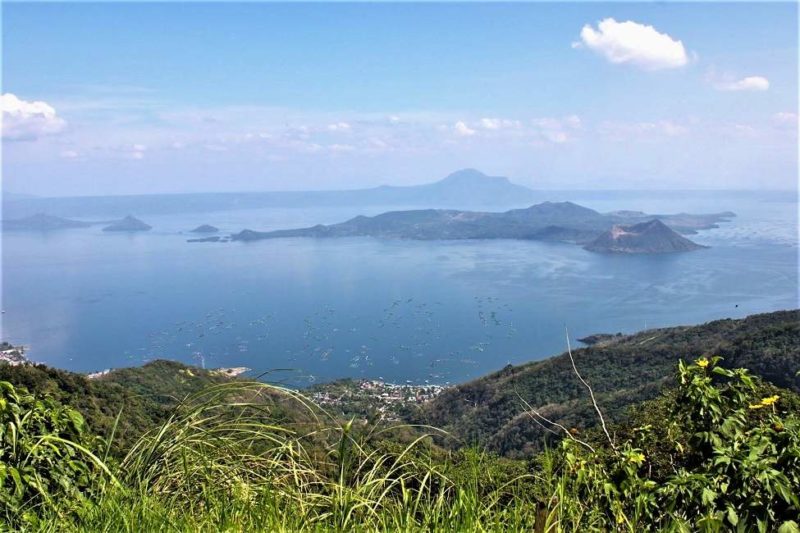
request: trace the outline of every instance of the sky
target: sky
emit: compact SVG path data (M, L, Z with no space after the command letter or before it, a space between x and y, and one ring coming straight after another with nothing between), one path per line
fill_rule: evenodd
M2 3L2 190L45 196L191 192L335 189L426 183L468 166L541 189L796 189L798 169L798 7L796 3L677 4L665 3L398 4L162 3Z

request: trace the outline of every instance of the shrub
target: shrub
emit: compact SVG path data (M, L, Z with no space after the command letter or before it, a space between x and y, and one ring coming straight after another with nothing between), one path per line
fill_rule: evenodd
M98 482L108 470L91 450L99 449L100 441L86 434L84 419L78 412L47 397L36 398L23 389L17 389L7 382L0 382L0 512L11 526L34 522L44 506L58 514L70 511L86 502L98 487Z
M717 366L718 358L700 358L692 364L679 363L679 385L671 403L661 403L662 417L652 420L652 424L633 428L624 441L592 451L576 440L564 439L563 446L566 492L578 502L586 520L601 528L637 530L657 528L693 531L767 531L796 532L800 505L797 490L800 485L800 421L794 412L780 413L780 395L764 395L766 387L745 369L730 370Z

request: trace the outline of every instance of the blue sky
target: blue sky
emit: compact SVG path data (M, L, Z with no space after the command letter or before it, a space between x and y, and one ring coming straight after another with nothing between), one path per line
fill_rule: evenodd
M5 4L3 8L3 187L8 191L47 195L340 188L428 182L462 167L473 167L538 188L794 188L797 180L797 6L793 4L588 4Z

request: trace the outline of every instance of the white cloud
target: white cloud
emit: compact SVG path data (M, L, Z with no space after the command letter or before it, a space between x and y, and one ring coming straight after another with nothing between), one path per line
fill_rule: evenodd
M582 128L582 123L579 117L575 115L571 115L563 118L554 118L550 117L538 118L532 120L534 131L537 137L536 141L545 140L552 143L559 144L565 143L573 140L573 134Z
M587 23L580 32L581 43L574 43L573 47L585 46L604 56L610 63L621 64L630 64L646 70L656 70L682 67L688 63L688 56L682 42L665 33L661 33L652 26L631 21L619 22L612 18L606 18L598 23L597 30Z
M480 121L480 125L483 129L490 130L495 130L515 128L519 128L521 125L520 121L514 120L495 118L481 118Z
M719 90L728 91L765 91L769 89L770 84L767 78L760 76L750 76L731 82L725 82L716 84L716 88Z
M460 136L473 136L477 131L469 127L466 123L462 121L457 121L454 126L455 133Z
M778 112L773 115L773 119L777 124L782 125L788 125L796 127L798 126L799 118L797 113L791 112Z
M57 115L55 109L44 101L25 101L10 93L0 94L0 107L2 111L2 138L7 140L28 141L35 140L42 136L58 133L64 129L66 122Z
M367 141L369 147L379 150L384 150L390 148L390 146L387 142L380 138L369 138Z
M573 129L580 129L582 126L582 122L580 118L576 115L571 115L564 118L564 124Z
M355 150L354 146L346 144L332 144L327 147L331 152L336 153L340 153L351 152Z
M67 159L76 159L80 157L80 155L77 151L73 150L65 150L59 153L60 157Z
M338 123L329 124L326 128L330 131L351 131L351 125L346 122L336 122Z
M605 137L612 140L625 142L634 141L646 141L666 137L677 137L685 135L690 131L688 127L672 120L662 120L658 121L625 122L613 121L605 121L600 124L598 128L598 132Z

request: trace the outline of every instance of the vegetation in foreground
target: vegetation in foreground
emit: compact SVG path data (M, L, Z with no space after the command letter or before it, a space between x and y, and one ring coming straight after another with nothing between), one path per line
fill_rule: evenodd
M418 435L346 422L341 424L296 392L258 383L234 382L212 385L178 403L164 422L150 429L122 454L113 453L116 425L103 438L89 434L79 412L48 397L34 396L5 382L0 387L0 507L7 529L95 531L234 531L317 530L584 531L588 530L757 531L798 532L800 469L800 425L797 395L762 382L746 370L722 368L716 357L678 366L677 386L660 398L640 405L626 425L585 434L552 423L533 407L527 415L564 439L558 445L528 461L506 459L473 450L448 451L433 445L428 432ZM289 399L309 415L304 421L290 424L277 421L271 403L260 398L277 394Z

